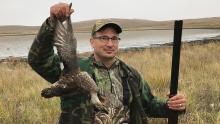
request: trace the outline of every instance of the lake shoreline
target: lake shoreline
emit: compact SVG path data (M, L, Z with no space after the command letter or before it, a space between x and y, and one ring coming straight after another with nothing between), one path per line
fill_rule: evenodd
M134 47L124 48L120 49L120 52L132 52L143 51L147 49L151 49L162 48L173 47L173 42L168 42L170 43L157 44L153 44L149 46L138 47ZM211 43L215 43L220 42L220 36L215 36L217 37L212 37L200 40L186 41L188 42L182 42L181 45L187 45L191 46L198 45L203 45Z
M168 42L170 43L157 44L153 44L149 46L136 47L120 48L119 51L121 53L131 52L144 51L146 49L163 48L164 46L164 48L168 47L172 47L173 43L174 42ZM202 45L210 43L215 43L220 42L220 36L218 36L214 37L207 38L200 40L196 40L184 42L182 42L182 45ZM7 56L9 57L0 58L0 64L3 63L11 62L15 63L20 62L27 62L27 56L17 57L11 56ZM87 56L91 54L93 52L89 51L91 52L87 52L79 53L79 56Z

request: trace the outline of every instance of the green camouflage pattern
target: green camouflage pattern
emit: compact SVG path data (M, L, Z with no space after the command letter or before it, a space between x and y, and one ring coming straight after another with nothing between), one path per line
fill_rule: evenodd
M118 34L120 34L122 31L121 27L120 26L120 25L115 22L112 21L114 20L108 19L99 19L101 20L97 20L93 26L91 33L91 36L94 36L95 33L100 30L107 25L109 25L110 27L110 25L115 29Z
M100 96L103 100L103 102L108 109L108 114L100 112L98 112L95 116L97 120L98 118L101 122L101 120L107 124L119 124L123 122L128 121L129 117L128 118L129 113L128 107L124 107L123 102L123 91L122 80L120 76L120 72L119 65L120 62L117 58L116 60L110 68L104 67L106 66L99 62L97 62L95 61L93 57L93 59L94 71L96 82L99 88L99 94Z
M109 115L112 124L118 124L120 119L126 119L130 118L130 124L142 124L141 118L139 113L136 108L137 106L133 101L131 95L129 98L129 102L127 106L122 105L123 92L123 88L121 84L122 80L121 75L127 75L125 74L129 67L121 61L122 60L117 59L111 68L107 69L105 66L100 63L94 61L93 56L88 58L80 58L79 64L82 71L87 71L95 80L100 90L99 92L100 98L103 98L105 103L109 108ZM52 23L49 18L43 23L30 49L28 57L28 61L32 68L41 76L46 80L51 83L56 82L59 78L61 74L61 69L59 57L54 53L52 42L53 42L54 32L54 27ZM86 94L77 94L77 95L61 97L61 109L62 111L60 121L59 123L72 124L70 123L81 124L91 124L95 118L99 118L99 116L104 114L99 112L98 113L94 111L93 106L89 103L90 97ZM134 71L138 78L138 86L140 93L141 98L145 112L150 117L167 117L168 108L165 101L153 96L148 85L138 73ZM71 120L70 118L66 119L61 117L67 113L67 115L71 115Z

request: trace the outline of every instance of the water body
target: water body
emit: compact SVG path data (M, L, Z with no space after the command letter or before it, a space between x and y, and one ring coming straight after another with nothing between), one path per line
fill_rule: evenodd
M141 47L149 46L153 44L162 44L170 42L174 41L173 40L173 30L146 30L142 31L124 31L120 36L122 40L119 42L120 48ZM27 56L32 43L35 36L33 35L30 35L26 36L8 36L0 37L0 58L3 58L11 56L16 57L23 57ZM220 36L220 29L184 29L183 32L182 37L182 41L189 41L198 40L211 37ZM78 41L78 48L77 48L79 53L85 52L92 51L92 48L90 46L89 40L90 36L90 33L75 33L75 35Z

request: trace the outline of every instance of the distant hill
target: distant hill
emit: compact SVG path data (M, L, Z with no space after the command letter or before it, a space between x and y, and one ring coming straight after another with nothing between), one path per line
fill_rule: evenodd
M115 18L111 19L118 23L122 26L123 30L147 30L152 29L156 30L161 29L173 29L173 21L153 21L149 20L131 19L113 19ZM220 17L215 17L211 18L207 18L195 19L190 19L184 20L184 23L183 28L192 29L220 29ZM36 34L40 27L41 26L19 26L13 25L11 26L0 26L0 36L17 35L31 35ZM73 23L74 28L75 32L90 32L92 28L92 26L95 22L97 20L90 20L86 21L82 21Z

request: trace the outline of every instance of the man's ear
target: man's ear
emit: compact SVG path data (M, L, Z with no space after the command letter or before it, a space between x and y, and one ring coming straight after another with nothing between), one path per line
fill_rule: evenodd
M94 39L92 38L90 38L90 44L93 49L93 47Z

